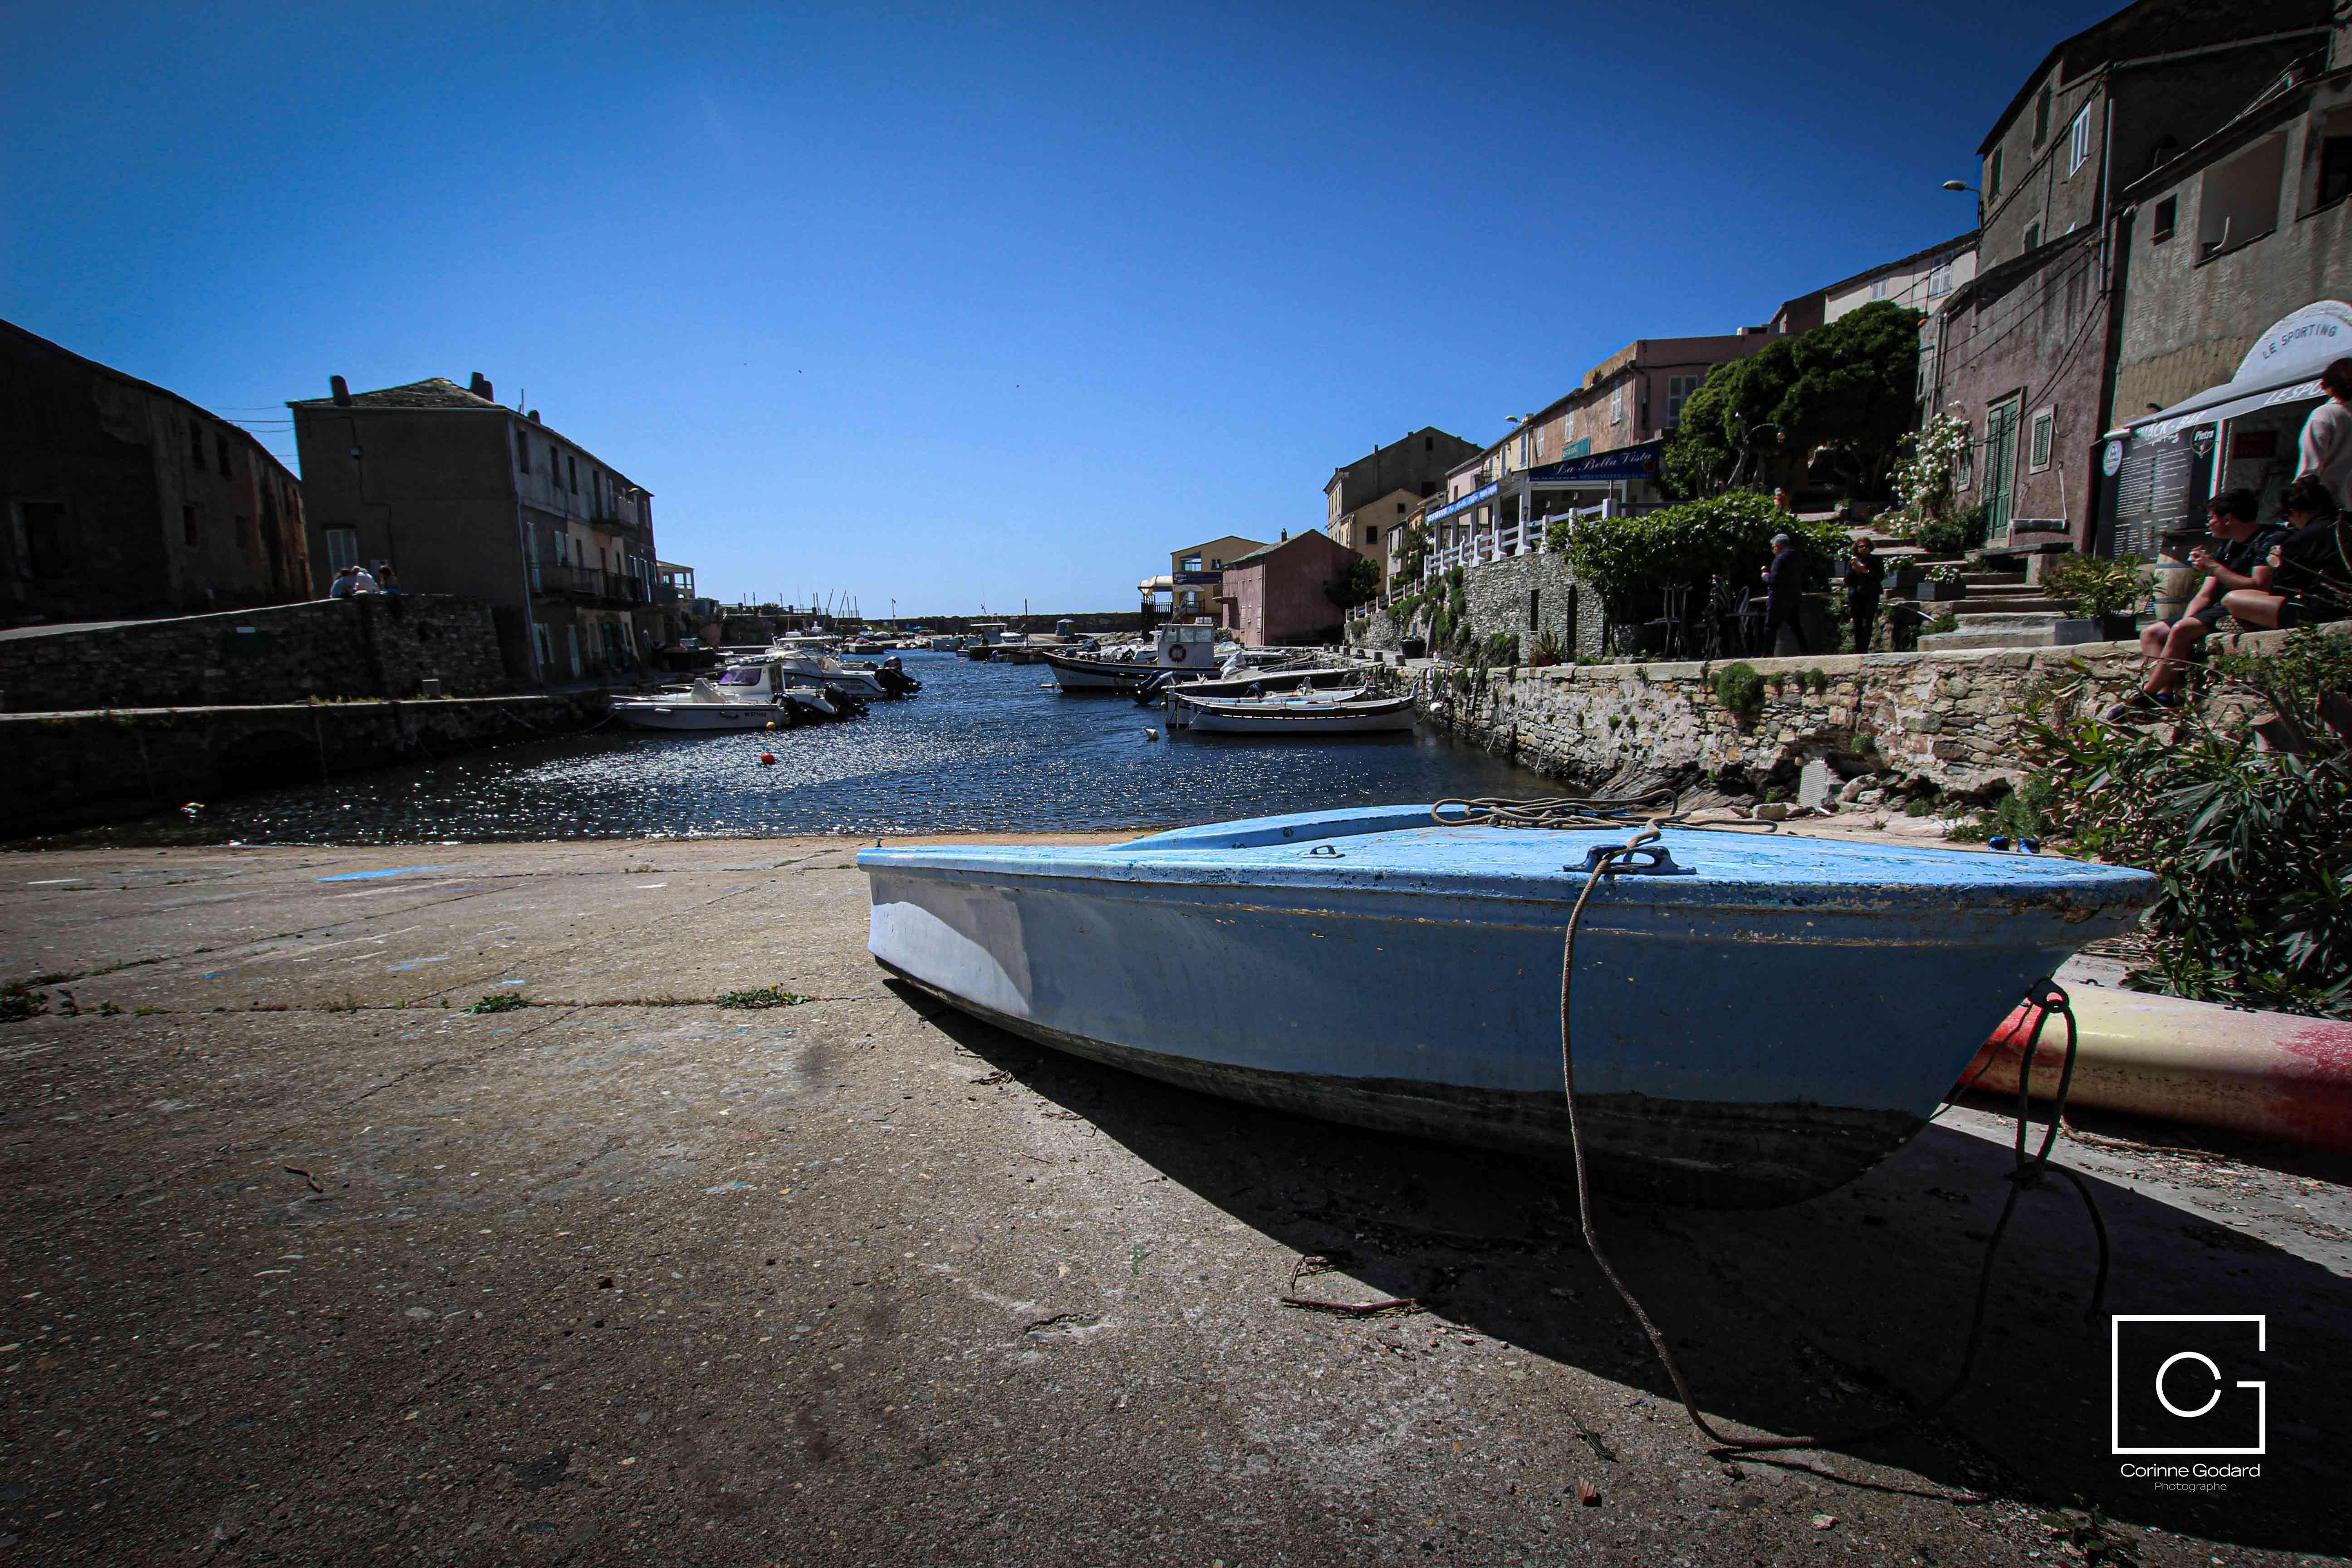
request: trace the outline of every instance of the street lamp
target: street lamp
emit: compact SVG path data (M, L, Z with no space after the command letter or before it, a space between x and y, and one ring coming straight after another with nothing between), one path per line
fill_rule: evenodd
M1981 194L1977 187L1971 186L1958 179L1944 181L1941 188L1948 192L1976 194Z

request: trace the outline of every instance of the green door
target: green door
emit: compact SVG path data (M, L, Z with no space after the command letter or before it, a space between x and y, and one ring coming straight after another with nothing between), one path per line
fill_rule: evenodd
M1987 508L1987 543L1993 545L2006 544L2012 515L2018 439L2021 404L2016 397L1994 405L1989 416L1984 468L1984 496Z

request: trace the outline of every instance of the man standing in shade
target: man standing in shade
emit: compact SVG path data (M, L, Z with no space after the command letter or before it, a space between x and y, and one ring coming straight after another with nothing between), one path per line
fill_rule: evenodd
M1800 609L1805 581L1805 563L1794 539L1787 532L1775 533L1771 542L1775 554L1764 573L1768 584L1766 613L1762 637L1763 653L1768 657L1779 656L1780 634L1784 627L1793 641L1798 654L1811 654L1801 622Z

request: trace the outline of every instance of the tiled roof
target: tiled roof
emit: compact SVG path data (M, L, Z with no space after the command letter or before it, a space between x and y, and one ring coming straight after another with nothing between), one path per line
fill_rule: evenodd
M352 395L350 405L372 408L496 409L509 414L515 412L489 399L484 398L445 378L434 377L404 385ZM291 406L305 407L341 406L331 397L295 400Z
M1227 560L1223 564L1227 570L1262 560L1279 551L1308 539L1320 538L1339 548L1345 549L1319 531L1303 530L1288 539L1260 546L1241 556Z

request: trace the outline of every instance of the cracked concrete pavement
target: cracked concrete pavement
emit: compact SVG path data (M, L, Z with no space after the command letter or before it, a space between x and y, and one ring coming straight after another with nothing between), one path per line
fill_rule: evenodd
M2123 1549L2144 1563L2305 1563L2352 1542L2337 1455L2352 1428L2352 1201L2342 1160L2106 1121L2061 1145L2097 1194L2115 1242L2112 1310L2269 1314L2272 1438L2262 1479L2189 1495L2121 1478L2106 1443L2106 1322L2086 1323L2090 1233L2071 1193L2029 1193L2002 1258L1977 1383L1940 1415L1893 1437L1779 1457L1710 1458L1576 1235L1572 1184L1560 1168L1257 1112L1061 1058L964 1020L897 987L864 953L866 889L849 842L802 839L16 853L0 859L0 981L41 978L45 1014L0 1025L7 1284L0 1342L0 1552L32 1562L827 1563L2020 1563ZM1609 1251L1672 1339L1709 1415L1761 1433L1842 1426L1900 1415L1949 1378L2007 1161L2006 1121L1969 1105L1848 1189L1792 1209L1735 1215L1602 1204ZM1359 1318L1281 1305L1285 1294L1350 1304L1406 1298L1417 1310ZM715 997L765 987L792 1005L721 1008ZM508 992L529 1006L467 1011Z

